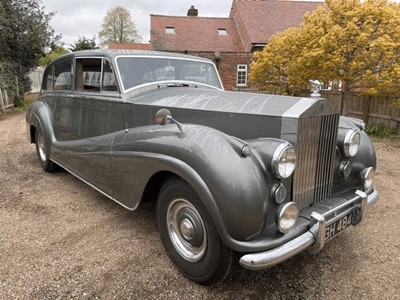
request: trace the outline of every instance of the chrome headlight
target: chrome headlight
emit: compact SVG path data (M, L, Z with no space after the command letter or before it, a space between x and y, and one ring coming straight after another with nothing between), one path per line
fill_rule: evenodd
M349 130L348 130L345 136L343 144L343 150L346 157L352 157L356 155L358 151L361 137L359 132L355 130L351 129Z
M292 175L295 169L296 163L296 155L295 150L293 146L287 143L281 143L276 149L273 155L271 165L272 171L275 177L280 178L287 178Z
M375 174L375 171L373 167L369 167L362 170L360 174L360 179L361 185L364 191L368 192L372 187L374 174Z
M277 212L276 218L276 222L278 229L281 233L286 233L290 231L294 226L297 220L299 214L299 210L296 203L292 202L288 202L280 206L280 207Z

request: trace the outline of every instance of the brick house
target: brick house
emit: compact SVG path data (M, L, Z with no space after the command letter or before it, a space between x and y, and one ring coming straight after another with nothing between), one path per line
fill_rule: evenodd
M229 17L225 18L199 17L197 9L192 5L185 16L150 15L150 42L153 50L180 52L212 59L216 63L226 90L242 90L251 89L247 74L254 51L262 50L274 33L282 31L290 27L299 26L305 13L312 11L322 4L322 1L276 0L233 0Z

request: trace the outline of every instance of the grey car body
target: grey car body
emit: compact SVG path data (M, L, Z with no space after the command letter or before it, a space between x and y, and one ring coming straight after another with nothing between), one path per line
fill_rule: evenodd
M135 210L142 201L157 200L157 214L161 238L170 258L186 276L200 283L208 284L220 281L230 272L233 253L241 253L240 264L247 269L263 269L281 262L308 248L319 251L326 242L347 227L360 222L368 208L378 200L378 192L371 184L376 158L374 147L365 133L361 121L343 117L324 99L230 92L223 91L220 79L213 63L206 59L171 53L131 51L92 50L69 54L51 63L45 71L42 90L39 97L28 109L26 116L29 142L35 143L41 165L47 171L53 171L59 165L127 209ZM288 170L296 164L294 172ZM295 148L296 158L291 152Z

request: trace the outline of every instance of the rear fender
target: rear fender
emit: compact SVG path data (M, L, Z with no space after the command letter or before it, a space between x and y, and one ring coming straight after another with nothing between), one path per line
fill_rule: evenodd
M26 116L27 125L29 126L28 130L28 137L30 137L30 142L35 142L35 133L38 129L42 133L50 154L52 145L55 140L54 131L52 125L52 116L50 111L48 107L44 102L40 101L34 101L29 107Z

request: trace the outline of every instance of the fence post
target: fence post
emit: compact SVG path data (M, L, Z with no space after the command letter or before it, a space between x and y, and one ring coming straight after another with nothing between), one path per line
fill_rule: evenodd
M339 105L339 109L340 115L344 115L344 109L343 92L340 92Z
M0 103L1 109L3 112L4 114L5 112L5 104L3 100L2 90L0 87Z
M367 125L369 122L369 118L371 106L371 97L369 94L368 97L364 98L362 102L362 119Z
M15 76L16 84L16 94L19 100L19 85L18 76Z
M8 107L10 105L9 100L8 94L6 89L4 89L4 101L5 107Z

